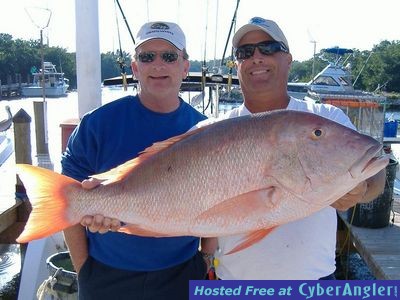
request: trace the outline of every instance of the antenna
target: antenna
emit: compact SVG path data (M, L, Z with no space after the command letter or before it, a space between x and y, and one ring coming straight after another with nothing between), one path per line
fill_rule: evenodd
M313 55L312 72L312 79L314 78L315 70L315 61L316 51L316 47L317 41L315 40L310 32L310 30L307 30L309 37L309 42L314 44L313 49Z
M45 8L33 7L29 7L24 9L25 10L32 22L36 27L40 29L40 35L41 57L41 78L43 103L43 123L44 129L43 127L44 144L41 144L41 141L37 141L37 145L39 154L48 154L48 143L47 120L47 108L45 87L44 64L43 34L43 30L49 26L50 21L52 13L50 9Z

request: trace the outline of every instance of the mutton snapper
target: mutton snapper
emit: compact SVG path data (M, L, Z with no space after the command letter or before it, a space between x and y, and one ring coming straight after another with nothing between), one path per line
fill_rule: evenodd
M351 190L359 183L379 172L389 163L388 156L380 156L381 144L373 138L311 113L282 110L225 120L155 144L147 149L138 157L107 172L92 176L105 181L100 186L92 190L83 189L80 182L48 170L28 165L18 165L18 174L26 187L33 209L24 230L17 240L21 243L47 236L78 223L84 215L100 214L121 220L127 225L121 228L122 232L143 236L189 236L212 237L248 233L246 240L231 251L232 253L249 246L261 239L273 228L282 224L305 217L331 204Z

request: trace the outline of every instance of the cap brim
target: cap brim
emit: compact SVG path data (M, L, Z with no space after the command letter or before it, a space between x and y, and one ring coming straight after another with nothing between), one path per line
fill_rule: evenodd
M162 40L163 40L169 43L179 50L183 50L184 46L182 45L178 45L167 39L161 38L163 37L150 37L148 38L140 41L135 44L135 49L136 49L141 45L149 41L157 39Z
M266 31L264 27L259 26L251 24L247 24L243 26L235 33L234 37L233 35L232 43L233 47L237 48L242 37L249 32L257 30L261 30L269 34L271 34L270 33Z
M279 41L282 42L281 39L280 39L271 32L266 29L265 27L252 24L248 24L244 25L237 31L233 37L232 42L233 47L236 48L238 47L239 43L243 36L249 32L257 30L260 30L266 33L272 37L275 41ZM286 46L287 47L286 43L283 40L283 42Z

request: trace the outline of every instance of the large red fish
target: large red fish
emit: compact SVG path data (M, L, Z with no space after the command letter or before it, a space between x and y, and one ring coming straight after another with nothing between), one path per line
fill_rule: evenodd
M100 214L120 219L127 224L120 231L143 236L180 236L187 235L211 237L243 233L248 233L248 238L232 251L244 248L261 239L274 227L309 215L329 205L354 188L357 184L374 175L388 164L389 157L380 156L381 144L373 138L311 113L283 110L225 120L153 145L138 157L108 172L92 176L105 180L101 186L89 191L82 188L80 182L51 171L28 165L18 165L18 174L26 187L33 208L26 226L17 241L22 243L47 236L78 223L84 215Z

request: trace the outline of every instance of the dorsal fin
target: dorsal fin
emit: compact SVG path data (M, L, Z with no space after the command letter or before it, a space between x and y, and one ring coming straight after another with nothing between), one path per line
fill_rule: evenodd
M101 185L106 185L120 181L125 179L130 174L141 164L148 159L160 152L168 148L178 142L203 130L206 126L173 137L163 141L154 143L153 145L147 148L143 151L139 153L139 156L120 165L106 172L90 176L92 178L102 181Z

